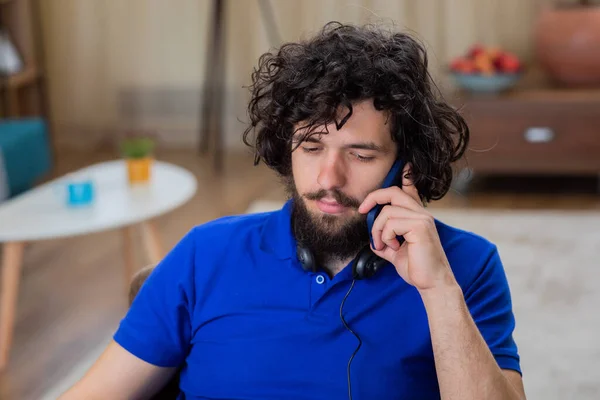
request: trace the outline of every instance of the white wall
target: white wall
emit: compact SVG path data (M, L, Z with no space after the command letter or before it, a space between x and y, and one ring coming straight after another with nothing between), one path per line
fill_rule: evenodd
M92 0L53 0L42 3L46 55L54 126L59 145L90 146L113 136L120 128L137 126L156 128L165 142L174 145L196 145L199 120L199 103L206 61L205 52L211 5L210 0ZM441 67L476 41L503 46L528 60L530 52L532 23L539 1L527 0L271 0L283 39L288 42L309 35L331 20L362 23L384 21L412 31L428 44L433 74L439 75ZM241 146L240 134L245 127L237 119L245 120L247 90L241 87L249 83L252 69L260 55L271 47L267 37L257 0L228 0L227 5L228 28L227 32L226 141L229 146ZM128 101L129 107L122 106L123 101Z

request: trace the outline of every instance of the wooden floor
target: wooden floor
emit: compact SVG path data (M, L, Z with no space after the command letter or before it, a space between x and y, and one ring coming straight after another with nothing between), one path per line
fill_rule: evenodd
M62 379L77 362L112 333L126 310L127 304L123 275L120 236L118 232L105 232L82 237L33 243L26 248L18 304L17 318L11 359L8 368L0 376L0 400L22 400L37 399L58 380ZM196 174L199 182L197 195L183 207L156 221L166 248L170 248L193 226L223 215L243 212L254 198L283 199L284 194L275 175L263 166L253 167L251 155L245 154L230 155L226 162L225 170L220 178L212 172L210 160L201 157L191 151L171 151L158 154L161 159L186 167ZM453 192L433 207L600 209L600 200L595 191L597 183L594 179L568 180L521 180L511 179L482 184L475 182L469 192L461 194ZM59 156L56 174L61 174L97 161L114 158L110 153L87 154L69 153ZM140 267L145 264L139 245Z

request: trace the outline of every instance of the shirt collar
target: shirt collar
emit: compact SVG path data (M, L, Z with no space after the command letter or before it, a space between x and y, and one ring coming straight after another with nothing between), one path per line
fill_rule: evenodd
M282 208L273 212L269 215L262 232L261 245L262 249L273 254L280 259L288 259L296 257L296 241L292 231L291 216L293 204L293 200L291 199L284 204Z

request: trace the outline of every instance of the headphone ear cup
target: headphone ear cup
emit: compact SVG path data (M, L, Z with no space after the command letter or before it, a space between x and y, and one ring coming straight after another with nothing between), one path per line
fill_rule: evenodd
M300 245L297 245L297 255L298 259L302 266L305 271L309 271L316 272L316 262L312 253L309 249Z
M358 255L355 259L353 266L353 275L355 279L363 279L372 277L379 269L385 265L386 260L381 258L372 252L369 246L366 246Z
M372 255L376 258L375 259L371 261L372 265L372 275L374 275L382 268L388 263L388 261L374 254Z
M352 267L352 274L354 277L354 279L361 279L368 278L370 275L369 269L370 261L372 257L373 253L369 247L367 246L360 251L354 260L354 263Z

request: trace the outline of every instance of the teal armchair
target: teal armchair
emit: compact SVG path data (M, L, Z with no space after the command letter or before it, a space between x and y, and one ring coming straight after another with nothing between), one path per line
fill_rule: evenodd
M49 174L52 169L52 152L47 125L44 119L38 118L17 118L15 119L0 119L0 201L10 198L27 191Z

